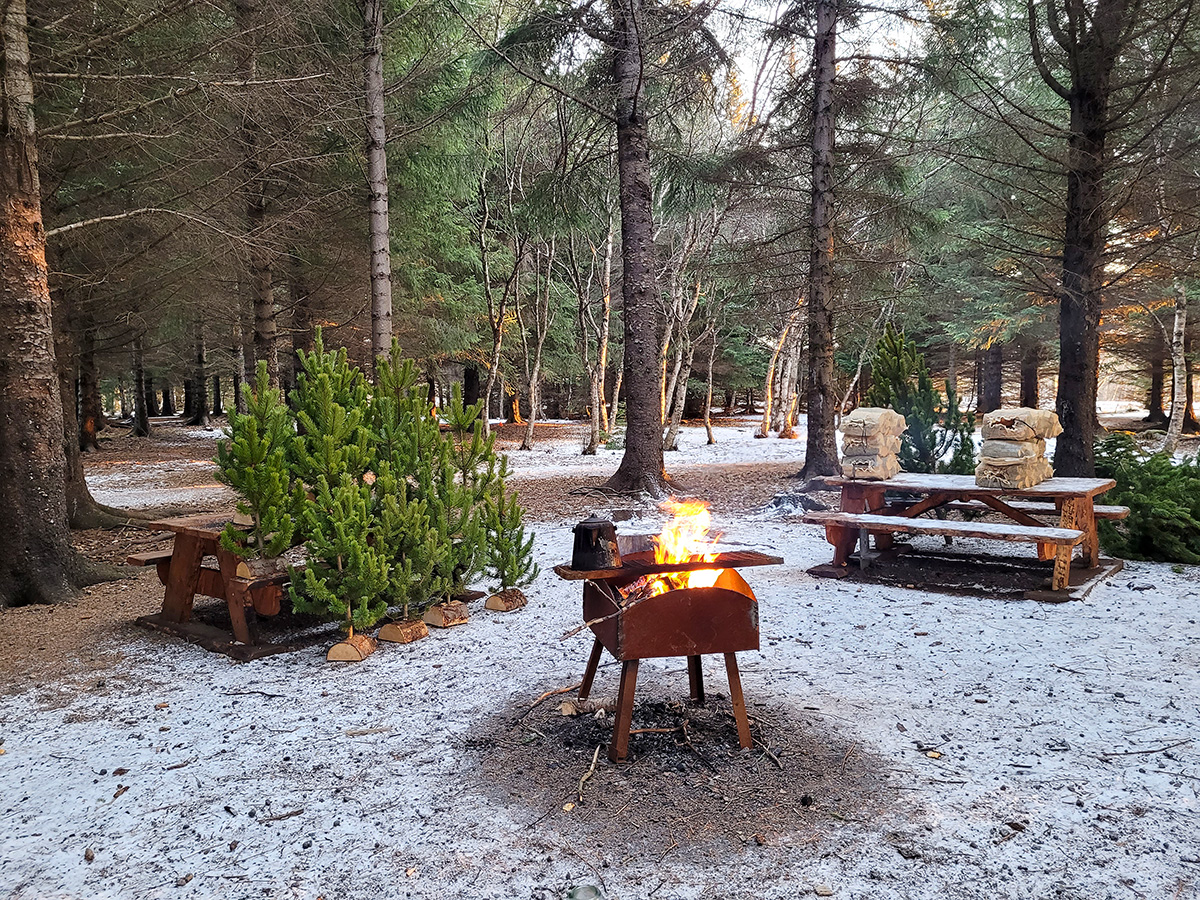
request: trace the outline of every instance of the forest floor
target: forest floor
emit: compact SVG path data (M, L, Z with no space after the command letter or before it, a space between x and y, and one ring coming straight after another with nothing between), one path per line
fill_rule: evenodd
M722 666L706 659L709 703L693 706L680 658L642 662L629 761L612 765L601 748L611 732L618 668L607 656L582 715L559 690L578 683L591 641L579 626L579 586L559 581L550 568L570 558L573 524L593 511L615 518L622 534L657 532L665 517L653 504L611 500L595 490L620 461L619 449L584 458L580 426L548 422L531 451L516 451L517 430L501 430L542 568L523 610L503 615L473 608L471 622L408 646L386 645L358 666L325 664L324 649L337 635L286 615L263 621L268 637L308 634L305 649L242 664L132 624L161 604L161 587L151 570L87 590L72 604L0 612L4 700L0 716L0 898L562 898L573 886L596 885L610 898L754 898L813 894L847 898L1186 898L1200 895L1200 627L1200 568L1134 562L1079 602L1048 605L1024 600L1009 575L980 570L935 594L894 578L813 579L804 570L831 557L820 530L800 523L792 503L804 442L752 438L755 422L727 420L707 446L702 428L686 428L668 465L682 492L709 500L724 543L782 555L784 565L744 571L760 602L762 650L739 655L756 746L739 753ZM174 512L229 509L233 498L213 477L214 432L163 423L149 441L114 435L86 459L92 491L109 505ZM113 562L167 540L133 528L77 535L83 552ZM219 623L222 603L201 601L196 615ZM958 541L952 553L996 552L980 542Z

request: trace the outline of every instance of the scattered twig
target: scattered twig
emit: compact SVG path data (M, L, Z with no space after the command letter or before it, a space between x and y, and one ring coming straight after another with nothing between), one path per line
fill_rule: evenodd
M1073 674L1084 676L1088 675L1089 673L1072 669L1067 667L1056 665L1058 664L1052 664L1052 667L1061 671Z
M661 864L668 854L679 846L678 842L672 837L672 842L658 859L658 864Z
M846 767L849 759L857 747L857 742L853 742L844 757L840 772L841 777L845 775Z
M715 773L718 771L715 765L703 754L694 746L688 733L687 726L687 719L684 719L680 727L686 744L697 758L711 771Z
M268 822L272 822L279 821L300 815L305 811L302 807L288 812L273 816L258 819L259 823Z
M389 732L393 730L391 726L375 726L375 727L352 729L347 730L343 733L348 737L356 737Z
M271 693L255 690L247 690L245 691L232 691L222 692L227 696L260 695L269 698L277 699L286 697L287 695Z
M527 716L543 702L551 697L572 691L577 689L582 686L582 681L575 684L568 686L548 691L539 696L530 707L521 717Z
M182 768L196 761L199 757L193 757L191 759L178 763L164 767L163 771L168 771Z
M582 776L579 780L578 787L578 802L582 803L583 799L583 791L585 783L594 775L596 769L599 753L602 745L597 745L590 767Z
M630 729L629 735L651 733L671 733L682 730L682 726L677 726L672 728L650 728Z
M1175 743L1160 747L1134 751L1101 751L1100 757L1108 757L1144 755L1159 753L1192 743L1192 739L1185 739Z
M780 770L784 770L781 762L777 756L765 742L759 741L758 744L764 751L765 755L769 757L776 765Z

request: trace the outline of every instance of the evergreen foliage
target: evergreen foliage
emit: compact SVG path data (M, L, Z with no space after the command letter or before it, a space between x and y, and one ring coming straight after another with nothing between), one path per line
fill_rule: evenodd
M295 529L290 505L291 477L287 459L288 449L294 439L294 429L288 409L278 391L270 386L266 361L259 361L255 385L243 384L242 393L247 412L243 415L231 409L229 413L228 441L219 441L217 447L217 478L240 494L236 510L252 519L248 541L243 529L230 523L222 533L219 541L225 549L240 556L276 557L290 546Z
M1130 507L1130 515L1124 520L1098 522L1100 537L1106 551L1122 558L1200 564L1200 458L1191 456L1177 463L1167 453L1144 453L1129 434L1115 432L1096 444L1096 468L1098 476L1115 479L1116 487L1106 495L1106 501Z
M301 577L294 577L288 589L296 611L344 619L350 630L370 628L387 612L387 603L383 596L389 582L390 566L385 554L373 539L378 529L372 510L371 488L344 471L332 486L323 473L318 477L313 500L304 507L304 521L308 557Z
M866 398L868 406L891 407L908 421L899 456L902 467L906 472L971 474L975 467L973 434L974 415L960 412L957 395L946 382L946 403L934 385L923 356L914 342L907 340L903 331L896 331L889 322L878 343L872 365L872 384Z
M523 512L519 504L517 495L506 490L506 480L508 475L507 460L502 457L496 483L496 490L487 507L487 570L496 583L492 591L499 591L530 584L541 571L532 558L533 534L526 535L523 523Z

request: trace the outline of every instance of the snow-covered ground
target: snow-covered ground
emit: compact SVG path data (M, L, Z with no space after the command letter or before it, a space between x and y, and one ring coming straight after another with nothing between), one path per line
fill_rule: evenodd
M587 803L551 815L493 800L466 745L495 715L578 680L590 643L586 633L559 639L579 622L579 592L550 571L571 556L569 524L535 525L540 573L524 610L504 615L476 611L471 623L408 646L387 646L356 666L328 665L317 648L241 664L162 636L140 632L109 647L111 666L92 677L14 688L0 712L0 897L22 900L70 898L560 898L570 885L601 884L608 898L785 898L828 886L836 898L1113 899L1196 897L1200 871L1200 571L1134 562L1082 602L1047 605L811 578L804 570L831 555L819 529L761 516L714 523L728 538L784 557L784 565L746 571L761 604L762 650L740 655L747 700L775 709L805 710L834 734L886 759L898 797L881 816L864 821L829 820L818 832L792 830L785 818L765 845L724 845L703 862L683 851L652 858L604 858L582 841L573 816L587 816ZM803 441L754 440L751 427L722 430L718 445L706 448L702 430L687 431L680 459L690 464L803 453ZM518 475L612 471L619 454L580 457L572 441L510 456ZM647 692L662 684L686 685L680 659L645 661ZM619 526L626 534L659 530L657 513ZM615 690L615 671L606 666L596 682L599 692ZM565 796L583 771L562 774Z

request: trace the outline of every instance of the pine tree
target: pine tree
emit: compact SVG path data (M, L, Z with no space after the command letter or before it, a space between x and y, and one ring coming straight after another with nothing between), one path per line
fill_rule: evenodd
M389 605L401 607L403 619L418 617L436 598L449 593L452 585L444 574L451 547L444 530L435 527L420 485L433 483L433 463L439 456L444 439L418 381L420 375L413 361L401 358L398 345L393 343L390 359L380 358L376 370L377 382L371 408L371 429L377 445L378 471L374 487L375 507L378 524L377 546L386 549L392 569L385 595Z
M501 457L495 488L487 503L487 570L497 583L492 592L500 591L529 584L536 578L540 571L532 556L534 534L526 535L523 520L523 513L517 494L506 489L506 480L508 475L507 458Z
M242 397L247 411L244 415L230 409L228 435L231 440L217 442L217 478L239 493L237 511L252 520L249 536L240 528L232 524L227 526L220 539L224 549L242 556L276 557L290 546L294 532L291 499L291 478L287 458L288 449L295 436L291 416L277 389L271 387L266 362L259 361L254 388L247 384L242 385Z
M946 383L946 401L943 406L941 395L935 388L924 358L914 342L908 341L902 331L896 331L889 322L878 343L872 366L872 385L866 399L867 405L891 408L905 417L907 424L900 451L900 461L904 471L929 473L940 472L968 474L974 471L973 415L961 413L956 392ZM947 453L951 454L949 462L942 462Z
M313 500L305 506L304 519L308 557L302 577L294 577L288 589L295 610L344 620L350 633L371 627L387 612L387 603L383 596L389 582L389 565L384 552L375 544L375 519L371 511L371 488L344 471L331 488L325 475L318 476Z

